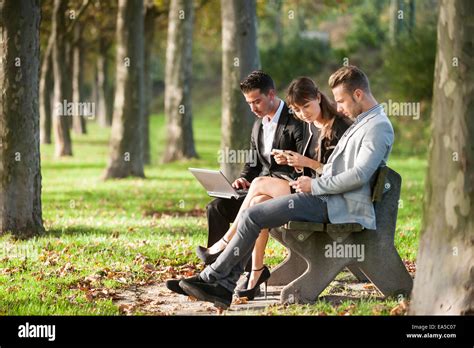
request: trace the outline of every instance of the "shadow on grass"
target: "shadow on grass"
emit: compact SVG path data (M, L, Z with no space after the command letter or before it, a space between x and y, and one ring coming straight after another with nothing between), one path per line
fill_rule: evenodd
M95 236L100 237L128 239L142 238L143 233L149 234L150 228L137 225L121 226L93 226L81 224L64 227L59 227L53 226L45 230L41 235L34 236L39 239L46 238L51 238L72 237L77 238L82 236L85 237ZM174 228L163 229L163 228L153 230L152 235L161 236L165 235L169 236L178 235L186 236L198 233L185 227L178 227Z
M108 236L114 239L117 235L116 228L108 227L93 227L85 225L76 225L68 227L62 228L52 227L36 238L54 237L59 238L63 236L70 236L89 235Z
M327 295L319 297L318 301L330 303L333 306L338 306L342 304L343 302L347 301L351 301L355 303L361 302L368 299L369 297L371 300L378 301L382 301L386 298L382 297L364 296L363 295L359 296L335 295Z
M166 210L168 209L160 210L146 210L143 212L143 216L146 217L160 218L164 216L179 217L205 217L207 212L203 209L199 209L195 208L187 211L173 210Z
M42 164L42 170L68 170L89 169L104 169L104 171L106 167L106 163L71 163L57 162L53 163L49 162L45 162L43 163Z
M79 136L79 137L74 138L74 143L77 144L85 145L98 146L108 148L109 144L109 140L92 139L89 137L83 137Z

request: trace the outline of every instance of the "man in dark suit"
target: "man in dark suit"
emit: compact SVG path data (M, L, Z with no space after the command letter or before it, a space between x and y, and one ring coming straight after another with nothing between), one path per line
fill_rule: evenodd
M255 178L261 176L274 176L279 177L280 174L290 174L294 171L293 167L277 164L271 153L272 149L290 150L302 153L304 146L305 125L291 115L287 106L276 94L274 82L270 76L262 71L254 71L241 82L240 88L252 111L257 117L254 123L251 135L251 149L257 157L256 163L246 163L240 177L231 184L237 189L248 188ZM208 231L208 247L218 243L226 243L221 240L227 231L231 222L233 222L239 210L243 200L217 198L207 205Z

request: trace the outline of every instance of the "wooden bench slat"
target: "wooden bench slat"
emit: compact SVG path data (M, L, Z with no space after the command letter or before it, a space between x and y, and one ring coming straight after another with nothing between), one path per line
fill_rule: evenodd
M286 229L291 230L311 231L324 232L326 231L325 224L323 223L306 222L302 221L289 221L285 226Z
M357 223L332 224L317 223L311 222L294 221L290 221L285 225L285 229L290 230L302 231L323 232L331 233L350 232L359 232L364 230L363 226Z

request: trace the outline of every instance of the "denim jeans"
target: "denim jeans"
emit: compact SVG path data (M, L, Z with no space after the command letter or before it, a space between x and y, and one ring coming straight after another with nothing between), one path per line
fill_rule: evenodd
M216 282L233 293L240 275L244 272L245 265L251 256L253 248L261 230L267 228L279 227L292 220L325 223L329 222L326 202L317 196L307 193L296 193L294 194L278 197L253 206L247 209L243 212L239 221L236 233L223 252L212 265L207 266L200 275L205 282Z

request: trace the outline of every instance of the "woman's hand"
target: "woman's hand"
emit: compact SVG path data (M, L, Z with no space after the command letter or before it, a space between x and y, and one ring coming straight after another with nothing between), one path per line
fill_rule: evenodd
M316 171L318 168L323 167L321 163L315 160L302 155L296 152L287 150L289 151L284 151L287 156L288 165L295 167L296 171L298 172L302 172L303 168L306 167L312 169Z
M308 162L309 158L300 154L297 152L286 150L284 153L286 157L288 165L294 167L302 168L304 167L308 167Z

